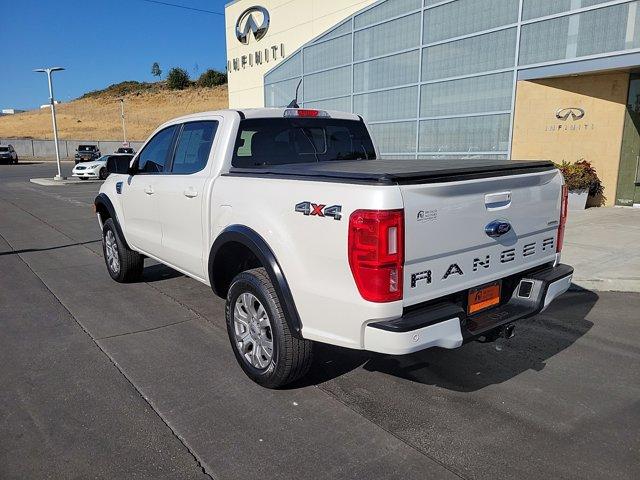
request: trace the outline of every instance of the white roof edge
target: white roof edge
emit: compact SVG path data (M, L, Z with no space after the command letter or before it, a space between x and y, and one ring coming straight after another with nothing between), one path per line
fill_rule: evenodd
M283 117L287 108L257 108L235 109L226 109L200 112L181 116L169 120L163 123L161 127L190 120L203 119L215 116L227 117L232 114L236 114L239 112L247 118L278 118ZM358 115L346 112L318 109L327 112L331 118L360 121L360 118ZM313 108L303 108L308 109L316 110Z

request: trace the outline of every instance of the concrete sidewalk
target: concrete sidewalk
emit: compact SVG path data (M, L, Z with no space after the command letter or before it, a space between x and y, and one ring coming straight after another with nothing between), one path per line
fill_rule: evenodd
M562 261L575 267L574 284L590 290L607 291L640 292L640 209L609 207L602 208L593 208L582 211L570 211L565 237L565 242L562 255Z

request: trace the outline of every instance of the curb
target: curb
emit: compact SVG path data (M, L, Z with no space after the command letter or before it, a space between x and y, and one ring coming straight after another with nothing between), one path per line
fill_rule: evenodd
M58 186L77 185L84 184L103 183L103 180L81 180L77 178L72 179L56 180L49 178L33 178L29 180L32 183L43 186Z

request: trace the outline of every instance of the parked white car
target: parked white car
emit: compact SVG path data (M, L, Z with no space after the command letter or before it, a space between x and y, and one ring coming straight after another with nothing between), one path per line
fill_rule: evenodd
M515 323L541 312L570 286L574 269L560 263L567 208L567 190L558 168L546 161L380 159L365 123L357 114L293 108L208 112L175 119L157 129L131 163L112 170L94 203L103 237L103 250L108 272L118 282L137 281L142 275L144 258L153 258L210 286L225 301L228 336L239 365L256 383L273 388L293 382L309 369L314 341L397 356L432 347L452 349L474 340L487 341L513 336Z
M107 161L110 157L125 157L131 160L134 155L105 155L94 161L86 162L81 162L74 167L72 171L72 176L79 178L83 180L94 179L105 180L109 174L106 167Z

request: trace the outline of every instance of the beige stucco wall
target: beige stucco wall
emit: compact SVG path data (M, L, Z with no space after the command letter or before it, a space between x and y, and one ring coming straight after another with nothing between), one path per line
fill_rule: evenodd
M227 5L225 9L227 59L242 58L243 55L248 56L258 50L268 49L272 46L284 45L284 59L300 47L339 23L354 13L372 4L375 0L240 0ZM263 75L281 62L282 58L257 65L246 66L239 71L229 70L229 108L264 107ZM255 5L264 6L270 13L270 27L266 36L257 43L252 35L248 45L243 45L236 39L235 32L236 21L244 10Z
M512 151L512 159L548 159L559 163L563 161L574 162L583 158L593 163L605 188L606 205L612 205L615 200L629 77L628 73L610 73L584 76L558 78L535 81L518 81ZM563 121L556 118L557 110L572 107L582 108L585 112L584 118L577 120L568 119Z

